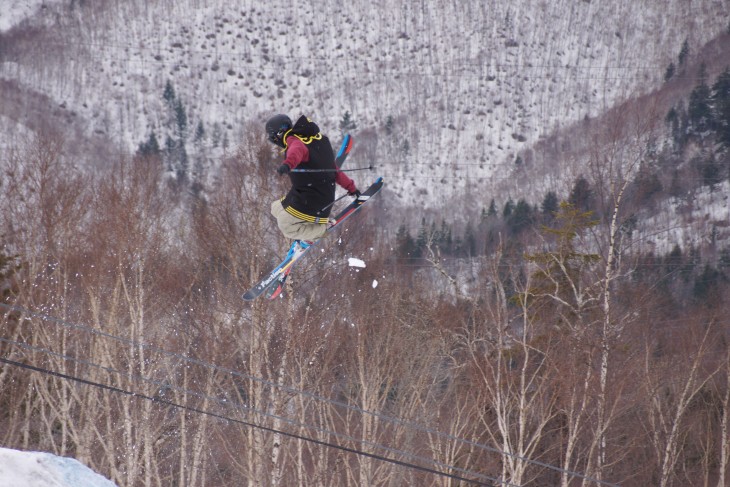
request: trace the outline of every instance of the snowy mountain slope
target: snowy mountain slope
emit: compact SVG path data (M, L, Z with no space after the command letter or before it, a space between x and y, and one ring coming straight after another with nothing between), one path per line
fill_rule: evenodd
M20 83L16 96L42 94L52 100L53 108L70 114L68 124L88 136L108 137L117 149L130 151L164 124L162 90L169 79L186 105L191 126L221 124L232 144L240 140L247 120L260 121L273 112L309 113L332 135L347 110L367 140L377 140L377 148L360 153L380 166L395 194L417 194L424 204L439 205L443 195L467 192L488 190L508 176L518 151L564 124L601 113L622 100L655 86L685 39L697 46L728 27L728 4L718 0L650 2L591 2L523 0L511 3L446 1L430 2L353 1L344 3L330 0L303 9L284 2L165 0L146 2L137 0L97 3L66 0L39 10L30 23L5 32L0 77ZM30 115L4 112L6 126ZM391 135L384 129L392 116ZM442 182L437 191L427 185Z
M555 191L562 198L567 198L577 177L585 176L593 183L601 179L601 166L615 163L614 173L635 183L639 169L643 166L645 174L653 174L662 188L654 190L662 196L644 199L638 208L626 198L619 213L620 219L631 218L633 246L639 253L668 254L677 244L681 249L704 248L709 255L730 244L730 211L727 180L709 186L700 173L687 172L686 168L696 166L697 157L717 152L712 156L722 161L726 156L720 145L714 146L709 133L694 136L696 140L679 145L671 124L667 122L667 115L674 107L686 107L693 91L700 83L697 73L704 72L710 86L730 65L730 32L726 32L691 53L681 69L682 74L664 83L654 90L613 107L602 115L565 126L520 152L521 164L513 166L513 177L501 182L501 188L497 193L525 199L531 204L539 206L548 191ZM673 189L669 194L673 178L684 179L684 190ZM628 189L629 193L640 191L633 183ZM684 172L677 176L680 167ZM496 202L503 204L504 198Z
M53 0L25 0L21 2L11 1L0 2L1 7L0 12L0 33L8 30L29 18L38 15L39 11L47 7L47 5L53 3Z
M23 452L4 448L0 448L0 487L114 487L115 484L89 469L79 462L71 458L59 457L48 453L36 452Z

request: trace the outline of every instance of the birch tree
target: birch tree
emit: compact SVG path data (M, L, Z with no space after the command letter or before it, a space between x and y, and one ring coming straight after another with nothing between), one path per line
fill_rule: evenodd
M674 354L667 358L671 360L671 364L665 363L663 367L652 354L653 346L645 346L645 392L650 399L647 417L649 422L652 442L658 462L658 485L665 487L673 484L676 473L675 468L682 453L685 431L684 422L693 400L718 370L714 369L707 373L702 372L703 362L707 359L708 341L712 327L710 325L695 343L686 343L692 349L692 353L686 357L686 362L677 367L676 361L681 355Z

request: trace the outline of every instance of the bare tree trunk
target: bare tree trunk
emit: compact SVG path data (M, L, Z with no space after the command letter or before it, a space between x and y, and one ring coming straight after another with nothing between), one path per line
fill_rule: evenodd
M645 362L646 392L651 401L651 407L649 411L649 417L653 442L659 460L658 485L665 487L670 486L675 473L674 469L682 450L680 438L683 433L683 419L687 415L689 406L693 399L711 379L718 370L713 371L700 377L700 370L707 353L707 342L711 327L707 327L694 353L694 357L685 369L683 363L680 368L676 363L669 366L674 371L671 375L671 382L666 382L654 372L655 367L651 355L651 347L647 345L645 353ZM679 370L688 370L683 375ZM667 394L668 390L672 390L674 394Z
M717 487L725 487L728 473L728 466L730 463L730 348L726 348L726 360L724 365L725 381L725 393L722 400L721 426L720 431L720 455L718 469L718 480Z
M609 371L609 359L611 352L611 345L620 332L621 328L625 323L614 323L612 317L612 307L611 290L617 271L614 263L615 257L622 250L618 248L618 217L624 193L629 183L628 178L619 184L618 189L610 192L614 197L608 236L609 242L606 251L606 264L604 268L602 302L603 316L600 348L601 352L599 382L599 396L597 406L597 420L596 431L598 435L598 450L596 460L596 471L594 475L597 480L602 480L603 467L606 463L606 435L609 421L607 407L609 401L607 395ZM612 180L611 184L612 188L616 184Z
M568 487L572 476L568 473L574 469L573 460L579 438L581 437L586 426L590 412L588 410L589 405L590 383L593 379L593 368L586 365L583 381L571 384L570 386L569 404L565 412L567 424L567 435L563 452L563 456L561 478L561 487Z

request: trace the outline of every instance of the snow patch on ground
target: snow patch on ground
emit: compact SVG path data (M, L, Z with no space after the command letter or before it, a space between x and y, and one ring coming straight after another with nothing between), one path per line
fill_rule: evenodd
M55 456L49 453L37 452L24 452L0 447L0 487L117 487L114 483L94 472L75 459Z

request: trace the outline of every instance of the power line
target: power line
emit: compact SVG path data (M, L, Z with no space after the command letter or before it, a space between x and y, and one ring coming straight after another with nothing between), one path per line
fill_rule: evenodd
M249 406L184 388L178 387L165 382L147 378L140 375L121 372L116 369L48 350L25 343L0 337L0 341L12 345L18 346L26 350L33 351L102 370L122 377L132 381L146 382L165 390L171 390L187 394L197 398L209 400L222 406L245 410L273 420L278 420L290 425L311 430L341 439L383 450L387 452L399 455L447 469L487 480L491 482L504 483L494 478L432 459L424 457L402 450L381 444L359 439L314 425L304 423L285 417L263 411ZM506 485L512 486L512 484L506 483Z
M85 325L74 324L52 316L41 313L37 313L22 307L0 303L0 307L15 311L24 313L29 316L56 323L64 327L85 331L89 333L152 351L209 369L258 382L271 388L279 389L283 391L354 411L362 414L369 415L394 424L403 426L478 448L490 452L543 467L555 471L610 486L616 485L595 479L573 471L568 470L492 447L435 430L419 424L363 409L356 406L339 401L330 399L305 391L272 382L268 380L212 364L177 353L164 350L144 342L124 338L94 329Z
M63 373L11 360L0 356L0 362L33 371L98 388L139 399L151 401L155 403L209 416L219 420L254 428L323 446L328 448L332 448L404 467L477 485L490 486L494 485L448 473L443 472L430 468L344 446L265 426L242 420L194 407L184 405L159 397L151 396L109 385L100 383ZM511 487L520 487L509 483L502 482L497 479L489 479Z

